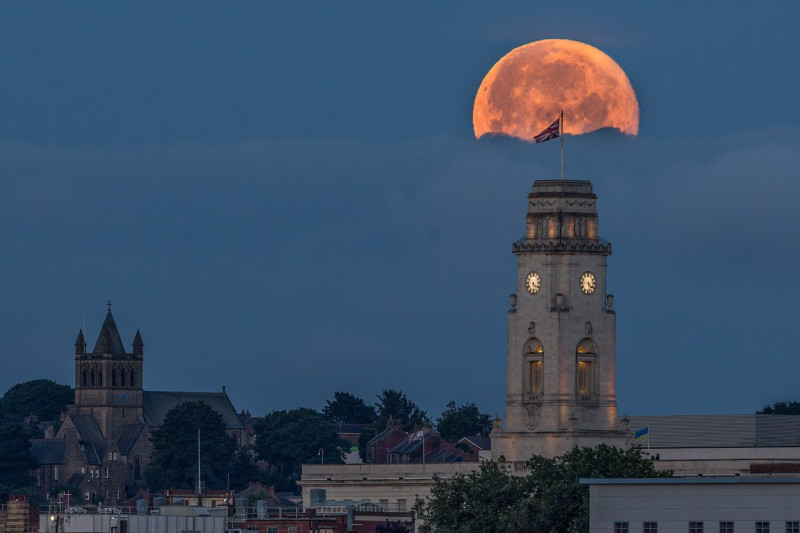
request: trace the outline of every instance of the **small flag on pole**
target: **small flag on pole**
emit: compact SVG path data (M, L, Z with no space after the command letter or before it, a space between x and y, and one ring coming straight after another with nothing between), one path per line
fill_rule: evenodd
M636 441L640 441L644 439L649 433L649 426L644 428L643 428L636 431L634 435L634 440Z
M553 139L561 137L561 117L560 117L548 127L540 133L533 138L535 143L539 143L547 141Z

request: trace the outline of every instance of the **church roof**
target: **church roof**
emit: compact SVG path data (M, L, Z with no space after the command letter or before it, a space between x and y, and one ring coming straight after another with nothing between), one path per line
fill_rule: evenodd
M125 354L126 352L112 314L109 308L93 351L94 354Z
M641 429L648 428L649 447L654 448L695 448L800 446L800 416L786 415L747 414L743 415L682 415L660 416L629 416L629 428L635 432Z
M32 439L30 452L36 458L37 464L41 465L56 464L63 464L66 458L66 439Z
M208 405L221 415L227 429L244 429L235 409L227 396L224 392L216 393L170 392L144 391L142 405L144 422L150 427L159 427L163 425L166 414L173 408L185 402L192 402L199 401Z
M103 441L104 439L102 432L95 419L90 415L83 415L71 414L70 418L81 440L88 441Z
M115 440L116 447L120 454L125 455L129 455L131 450L136 443L145 426L141 424L131 424L129 425L125 425Z

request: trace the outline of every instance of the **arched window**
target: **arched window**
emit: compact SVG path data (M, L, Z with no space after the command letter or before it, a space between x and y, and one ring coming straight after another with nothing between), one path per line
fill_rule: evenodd
M125 370L123 367L120 371L120 378L121 386L125 386L126 375Z
M596 393L596 377L597 367L596 360L598 351L596 342L589 338L584 338L578 344L576 351L576 394L578 401L594 401Z
M116 368L112 368L111 375L112 381L111 385L114 386L116 386L117 381L116 376L117 378L117 370Z
M524 399L527 401L541 401L544 390L544 385L543 362L544 352L542 342L536 338L530 338L525 344L523 348L524 366L524 379L523 377Z
M130 372L130 386L133 387L135 386L135 381L136 373L134 369L131 369Z

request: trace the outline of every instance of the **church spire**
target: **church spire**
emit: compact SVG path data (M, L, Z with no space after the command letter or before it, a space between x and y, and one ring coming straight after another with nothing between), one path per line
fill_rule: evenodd
M94 354L126 354L121 338L111 311L111 301L108 302L108 311L93 351Z

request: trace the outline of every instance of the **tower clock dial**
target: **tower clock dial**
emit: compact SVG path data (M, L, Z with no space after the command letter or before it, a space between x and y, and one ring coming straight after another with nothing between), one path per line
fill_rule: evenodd
M531 294L536 294L540 290L541 286L541 275L537 272L531 272L527 275L525 284L527 291Z
M597 285L597 280L595 274L591 272L587 271L582 274L580 278L580 287L583 293L588 295L594 293L596 289Z

